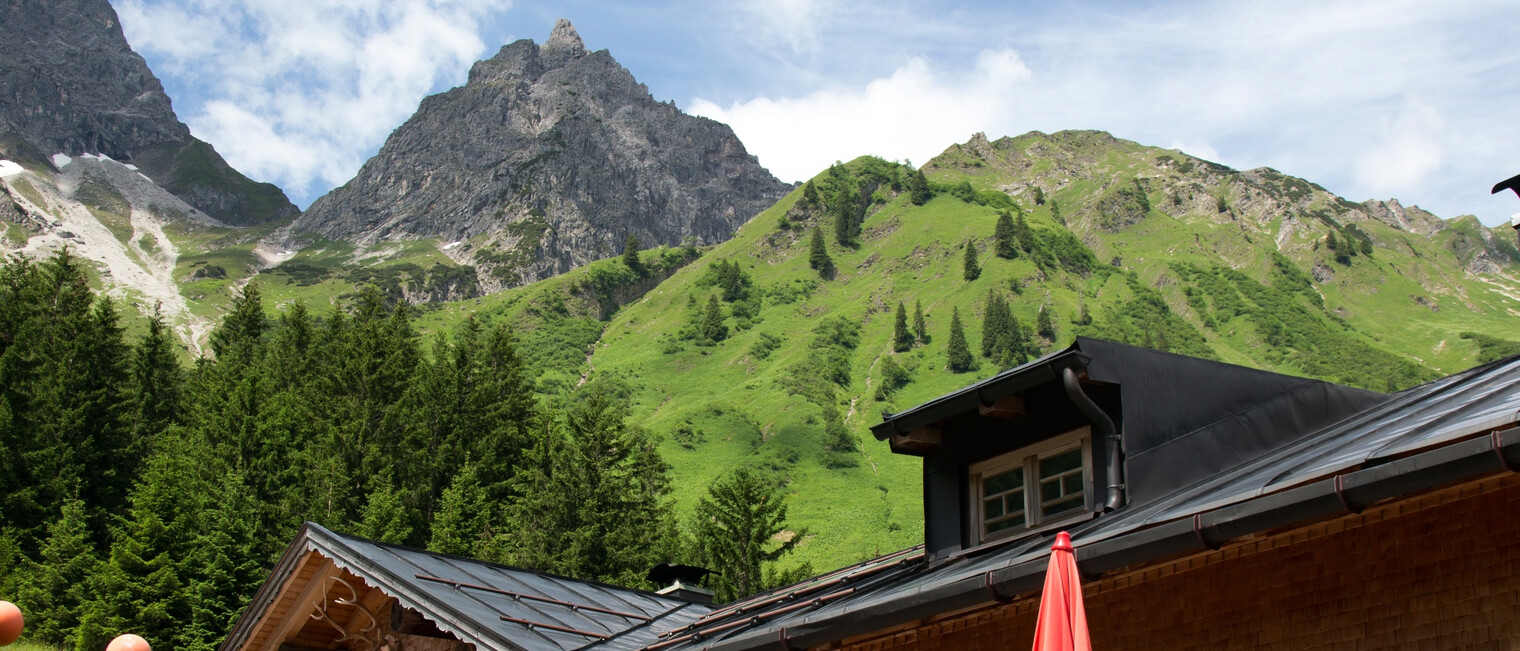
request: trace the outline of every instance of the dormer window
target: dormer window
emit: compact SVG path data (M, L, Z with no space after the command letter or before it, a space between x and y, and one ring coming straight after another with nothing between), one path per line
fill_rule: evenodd
M1084 428L971 465L968 471L972 504L973 539L980 542L1077 519L1091 511L1094 500L1091 484L1092 455L1090 429Z

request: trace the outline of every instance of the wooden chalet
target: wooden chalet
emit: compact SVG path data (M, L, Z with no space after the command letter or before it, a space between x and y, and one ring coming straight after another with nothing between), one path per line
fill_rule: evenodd
M1395 394L1384 394L1081 337L1071 347L884 419L871 430L895 452L922 457L926 543L719 608L345 538L308 525L222 648L381 648L337 633L385 615L400 649L433 649L438 640L495 649L604 649L690 650L807 649L1004 649L1030 646L1050 541L1059 529L1072 533L1093 641L1101 649L1198 648L1520 648L1520 357L1502 360ZM549 605L521 612L522 599L493 591L530 593L565 590L563 602L592 605L612 613ZM374 604L362 621L342 612L342 600Z

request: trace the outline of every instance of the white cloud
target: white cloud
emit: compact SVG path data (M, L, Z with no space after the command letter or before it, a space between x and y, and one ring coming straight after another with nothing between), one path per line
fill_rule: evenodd
M692 101L691 112L730 124L754 155L776 175L786 181L806 179L837 161L871 153L889 159L908 158L922 162L998 119L998 115L1018 110L1013 89L1030 78L1030 71L1012 49L981 52L973 69L951 74L936 72L925 59L914 58L888 76L857 88L839 87L823 89L799 98L774 99L760 98L723 107L701 98Z
M1439 113L1429 106L1418 102L1409 102L1402 109L1396 118L1385 122L1381 127L1382 140L1356 160L1355 178L1358 187L1373 197L1388 196L1401 189L1420 186L1441 166L1443 155L1441 141L1444 122Z
M197 87L204 101L179 112L196 135L212 143L234 167L253 177L278 183L301 204L352 177L369 153L412 112L425 94L463 80L465 70L486 51L477 27L483 17L508 8L503 0L185 0L122 0L116 5L131 44L183 83Z
M742 95L734 102L693 101L693 111L731 123L748 148L784 179L809 177L832 161L867 153L922 161L979 130L994 138L1036 130L1101 129L1144 144L1174 147L1208 159L1243 167L1269 166L1309 179L1354 200L1394 196L1450 216L1472 211L1491 224L1505 217L1489 207L1484 185L1520 170L1520 133L1512 125L1520 83L1508 72L1520 64L1520 24L1508 19L1513 7L1493 0L1451 5L1413 0L1246 4L1181 1L1101 7L1088 4L991 4L956 14L939 7L887 1L878 12L862 13L859 20L823 21L816 38L847 66L799 51L778 64L758 62L753 73L791 76L803 90ZM1013 57L1013 73L998 74L997 52ZM905 25L916 31L913 38L883 38ZM892 26L879 24L876 14L892 15Z

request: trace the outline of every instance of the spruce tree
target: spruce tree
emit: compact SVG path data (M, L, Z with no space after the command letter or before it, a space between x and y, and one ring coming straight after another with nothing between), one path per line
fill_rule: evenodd
M1021 212L1014 221L1013 228L1014 238L1020 248L1026 253L1033 254L1037 246L1034 234Z
M18 583L15 600L25 614L28 639L57 646L74 646L82 606L88 595L88 580L97 572L99 562L88 536L85 518L85 505L76 496L63 500L59 518L47 526L47 537L39 550L37 562L24 561L16 577Z
M915 205L921 206L927 203L932 197L932 191L922 171L915 169L910 176L908 184L910 196L910 201Z
M1056 337L1053 321L1048 305L1042 305L1037 313L1036 330L1041 336L1053 341Z
M697 335L705 342L719 342L725 340L729 331L724 323L724 316L716 295L712 295L702 313Z
M972 370L976 367L976 361L972 355L966 340L964 329L957 308L953 308L947 353L948 359L948 369L955 373L960 373Z
M553 418L512 479L513 496L506 505L501 532L482 551L487 559L573 577L629 585L637 584L653 564L670 559L673 548L670 538L669 469L656 450L655 443L643 429L624 423L627 406L605 392L583 389L562 417Z
M1015 236L1014 223L1009 212L1001 211L995 229L995 250L997 256L1006 259L1015 259L1018 254L1018 248Z
M921 345L927 345L931 339L927 329L922 307L920 301L916 299L915 303L913 329L918 343Z
M778 535L786 530L787 509L783 493L774 481L755 471L742 467L716 480L698 501L692 526L699 563L719 571L713 585L718 603L730 602L776 586L767 584L764 570L792 551L804 536L795 533L783 542L776 542Z
M820 200L813 180L809 179L804 185L803 192L801 197L803 206L810 209L818 208Z
M841 185L832 203L834 218L836 242L841 246L848 247L855 244L857 227L856 222L856 214L859 200L858 195L853 185L846 183Z
M819 228L815 226L811 236L809 263L811 268L819 272L820 276L826 279L832 278L834 273L834 264L828 253L824 239Z
M469 463L459 470L443 494L439 510L431 525L430 539L427 548L431 551L467 556L477 556L481 538L487 533L490 522L491 505L479 481L475 464Z
M904 352L912 349L915 339L908 329L907 317L905 307L903 303L899 302L895 316L894 325L893 348L897 352Z
M625 240L625 244L622 257L625 265L639 277L643 277L647 274L647 270L640 257L640 240L635 236L630 233Z
M970 281L976 280L980 276L981 270L980 266L978 262L975 247L973 242L969 241L965 243L963 263L963 276L965 280Z
M1001 357L998 353L1000 343L1006 344L1009 335L1010 325L1009 320L1011 315L1010 310L1006 302L996 290L989 290L984 303L984 313L982 329L981 355L989 359L997 360Z

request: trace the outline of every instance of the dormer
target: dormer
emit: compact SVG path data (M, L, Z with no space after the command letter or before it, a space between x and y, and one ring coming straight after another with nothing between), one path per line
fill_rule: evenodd
M896 453L922 457L926 553L937 561L988 545L1079 526L1110 511L1138 507L1166 493L1293 442L1299 436L1384 400L1378 393L1094 339L1079 338L1072 346L942 397L884 418L872 431Z

